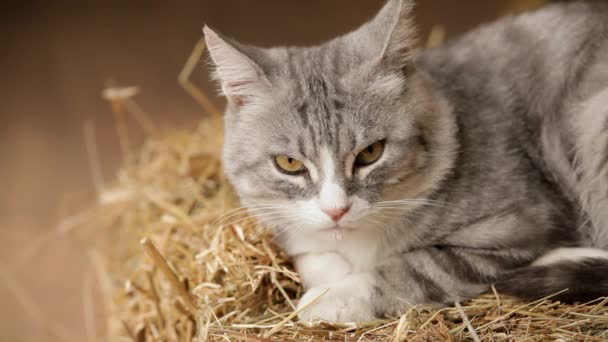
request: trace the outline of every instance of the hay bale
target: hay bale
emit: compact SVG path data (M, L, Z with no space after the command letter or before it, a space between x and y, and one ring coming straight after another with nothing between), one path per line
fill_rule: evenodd
M572 306L546 300L526 303L492 294L475 299L459 308L450 308L439 311L417 306L395 319L352 325L322 323L311 328L293 319L294 303L302 292L298 277L285 254L276 247L270 234L244 215L222 173L219 157L221 138L221 124L218 119L201 123L198 129L191 132L173 132L161 138L152 138L146 143L130 168L121 169L117 183L104 198L111 198L98 208L89 220L95 226L93 254L103 294L107 321L107 333L112 341L221 341L232 340L255 341L291 341L314 340L357 341L502 340L575 340L598 341L608 339L608 299L600 299L592 303Z

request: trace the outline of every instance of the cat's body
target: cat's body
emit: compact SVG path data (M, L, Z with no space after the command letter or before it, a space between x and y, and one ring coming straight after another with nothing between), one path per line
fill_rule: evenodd
M422 53L417 60L417 67L429 73L442 92L448 97L461 127L459 140L462 160L455 169L473 176L459 181L468 183L466 192L490 195L484 202L519 201L529 197L531 206L537 205L533 196L543 196L546 202L551 202L559 212L555 222L564 224L566 234L577 233L580 243L608 249L608 207L598 210L589 204L594 201L596 206L606 199L606 191L601 198L587 199L589 189L600 185L607 191L606 179L598 178L605 171L608 149L606 138L608 122L608 4L579 2L549 7L537 12L503 19L497 23L480 28L460 39L443 47ZM513 182L513 176L528 178L518 183L526 185L524 190L511 188L518 182ZM572 240L569 236L560 237L553 233L555 239ZM449 192L453 194L464 191L450 187ZM578 231L570 229L574 224Z
M448 304L478 295L495 283L497 290L526 297L539 297L570 288L560 298L576 300L608 295L608 235L608 5L578 3L552 6L537 12L509 18L481 28L447 45L413 56L409 1L391 0L374 20L353 33L318 47L263 50L240 45L230 45L209 30L206 37L224 92L229 100L226 121L225 167L243 202L262 223L275 230L279 243L293 256L307 291L301 302L302 306L323 295L299 315L305 319L321 318L333 321L358 321L396 314L415 303ZM284 155L300 169L290 172L281 169Z

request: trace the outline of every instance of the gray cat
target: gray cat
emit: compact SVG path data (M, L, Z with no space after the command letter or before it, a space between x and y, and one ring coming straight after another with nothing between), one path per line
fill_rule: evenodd
M479 295L495 285L499 292L529 298L538 298L560 292L555 299L578 301L608 295L608 67L608 5L600 3L573 3L552 5L536 12L502 19L433 50L416 52L411 0L390 0L375 18L353 32L318 46L263 49L227 40L206 27L204 31L217 79L228 102L225 118L226 138L223 159L225 169L248 213L274 232L277 240L293 258L307 291L300 302L302 320L363 321L394 315L416 304L447 305Z

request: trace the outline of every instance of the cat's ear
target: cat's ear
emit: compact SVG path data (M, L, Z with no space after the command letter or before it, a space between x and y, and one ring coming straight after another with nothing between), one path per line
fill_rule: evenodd
M249 57L246 54L242 48L235 43L230 43L208 27L206 25L203 30L208 51L215 66L215 70L214 77L219 81L223 95L227 97L228 101L239 107L260 96L268 91L269 83L261 67Z
M374 35L378 42L382 43L381 48L376 57L396 67L402 67L410 63L412 58L416 42L416 30L413 16L414 0L388 0L382 9L370 23L363 29Z
M379 15L389 16L389 26L382 55L386 59L393 63L407 63L411 60L416 42L416 30L413 18L414 0L389 0L382 10Z

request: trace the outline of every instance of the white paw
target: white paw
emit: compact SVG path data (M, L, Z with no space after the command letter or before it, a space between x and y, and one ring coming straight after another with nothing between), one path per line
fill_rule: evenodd
M306 292L299 302L298 308L307 307L299 315L300 320L305 321L310 323L321 320L331 322L340 322L344 323L351 322L366 322L374 319L373 310L367 294L357 290L357 288L352 288L341 286L335 287L315 287Z
M299 256L295 258L296 269L298 272L303 282L304 288L311 288L322 285L337 282L348 276L351 271L351 266L344 257L336 253L327 252L329 253L312 253Z

